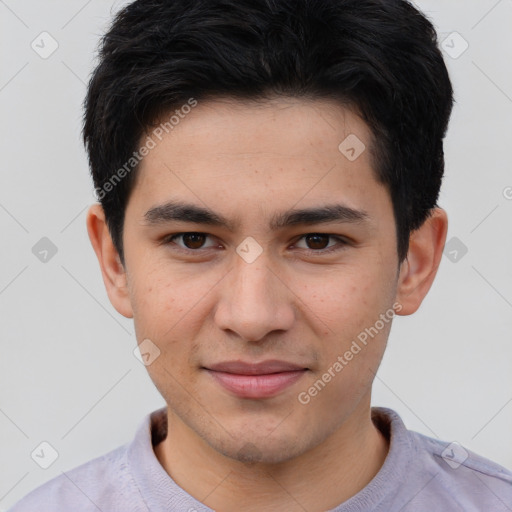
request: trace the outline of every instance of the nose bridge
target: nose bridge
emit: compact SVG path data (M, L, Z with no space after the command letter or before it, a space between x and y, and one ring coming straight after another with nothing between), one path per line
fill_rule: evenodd
M232 273L232 284L235 303L245 308L250 304L264 308L268 308L269 304L275 297L275 291L270 283L272 274L263 256L259 262L248 263L244 261L238 261L235 265L234 271Z
M293 306L287 293L286 289L270 268L269 262L266 254L261 254L254 261L249 262L237 256L234 261L229 277L225 282L216 314L216 319L220 328L230 330L247 340L257 341L273 330L285 330L290 328L294 317Z

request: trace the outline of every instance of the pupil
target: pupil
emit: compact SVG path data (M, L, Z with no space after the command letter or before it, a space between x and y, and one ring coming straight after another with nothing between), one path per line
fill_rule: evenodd
M185 234L183 237L184 242L187 247L191 249L197 249L201 247L204 243L204 239L205 235L198 233L188 233L190 234Z
M330 238L326 235L320 234L317 234L307 235L306 240L307 244L309 245L311 249L323 249L327 247L328 245L328 238Z

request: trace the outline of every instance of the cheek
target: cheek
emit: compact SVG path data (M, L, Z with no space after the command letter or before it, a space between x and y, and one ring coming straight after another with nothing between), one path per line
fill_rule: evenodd
M379 287L373 275L363 272L330 272L321 279L312 279L302 283L301 298L311 314L320 321L323 336L340 336L345 337L362 326L375 315L379 314L379 307L382 302L382 298L379 293Z
M132 303L134 312L134 322L137 339L140 342L147 338L157 345L162 356L158 361L165 361L173 367L173 372L185 373L199 350L199 331L203 328L205 319L211 306L208 295L218 279L208 279L207 274L203 273L194 276L189 274L184 275L175 269L154 265L151 271L139 273L140 278L136 280L137 286L133 287ZM156 370L148 368L150 372Z
M335 375L327 386L318 403L326 403L330 400L347 401L357 400L370 386L382 358L391 323L379 321L380 315L389 311L390 296L387 284L378 276L387 275L377 269L372 272L360 271L330 273L321 283L317 281L304 284L304 301L308 306L307 312L308 318L318 326L319 337L320 365L315 379L321 378L325 371Z
M157 263L147 264L138 271L133 283L131 291L134 309L138 314L139 320L149 323L155 323L159 325L165 322L171 325L175 322L194 306L208 288L208 284L197 278L187 275L182 275L174 268Z
M164 283L159 279L152 279L153 275L149 275L146 279L140 280L138 286L132 290L132 304L134 312L134 320L135 324L142 328L149 330L144 336L151 336L158 337L162 335L161 331L166 323L169 327L174 323L173 320L184 310L184 304L179 301L176 292L168 283Z

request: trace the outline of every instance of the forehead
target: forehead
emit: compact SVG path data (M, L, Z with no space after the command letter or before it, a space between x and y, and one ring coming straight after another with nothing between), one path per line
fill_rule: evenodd
M164 127L164 144L173 140L177 143L214 153L221 154L226 151L230 153L248 156L265 153L283 157L298 156L309 156L314 152L321 152L332 148L333 141L337 141L336 148L348 135L354 135L369 149L372 134L365 122L350 108L328 99L302 99L285 97L266 100L246 101L223 98L201 102L187 113L180 116L169 114L160 119L160 126ZM172 117L174 122L171 130L165 130L166 122ZM168 132L172 132L172 137L167 137Z
M164 124L169 117L163 117L159 132L150 131L142 138L142 144L150 138L156 143L140 163L134 194L148 209L171 200L183 200L204 206L219 206L228 217L231 209L242 209L262 212L273 208L288 209L296 205L302 207L316 207L321 203L342 203L353 209L371 211L371 204L376 205L376 195L385 195L378 200L389 200L387 192L375 177L370 154L371 132L362 119L349 109L331 100L305 100L281 98L258 103L221 99L198 104L186 114L175 117L172 129Z

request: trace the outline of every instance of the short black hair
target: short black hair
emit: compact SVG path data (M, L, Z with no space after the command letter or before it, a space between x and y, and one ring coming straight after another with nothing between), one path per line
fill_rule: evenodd
M124 265L122 236L126 206L135 181L139 158L133 158L143 137L161 116L193 101L223 98L262 102L277 96L311 99L333 99L353 109L368 125L373 136L369 149L376 179L387 187L393 204L399 263L407 256L410 233L420 227L436 206L444 170L443 142L454 102L452 85L438 44L436 31L430 20L407 0L135 0L118 12L100 44L98 64L91 76L85 101L83 135L97 196L103 207L111 237Z

